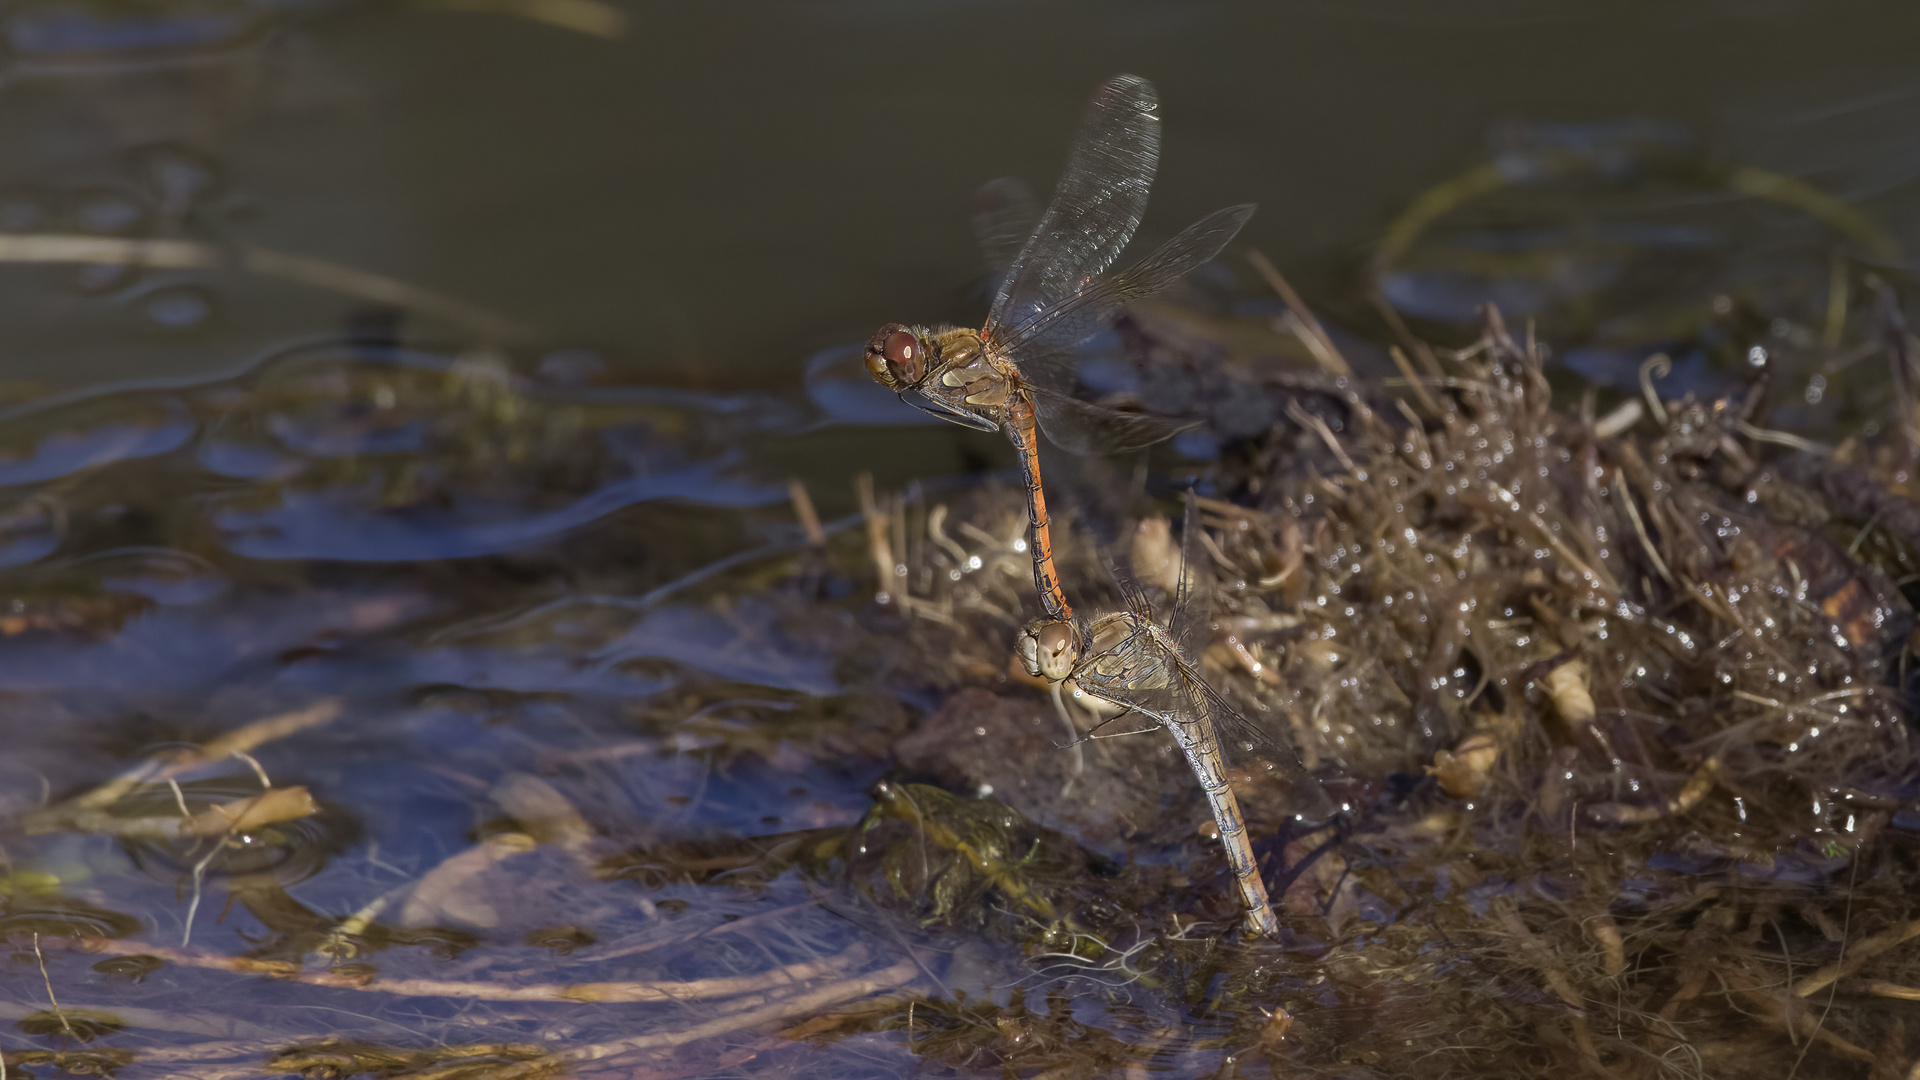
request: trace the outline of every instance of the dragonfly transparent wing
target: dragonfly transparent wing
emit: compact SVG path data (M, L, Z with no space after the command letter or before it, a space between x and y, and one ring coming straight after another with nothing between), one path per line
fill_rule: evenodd
M990 337L1020 363L1023 376L1036 384L1062 388L1071 385L1071 349L1111 323L1131 301L1159 292L1190 270L1215 258L1254 214L1255 205L1244 204L1225 208L1200 219L1144 259L1125 270L1092 283L1024 322L1001 329L990 328ZM1067 371L1056 370L1062 365L1070 366Z
M972 225L988 271L994 276L996 289L1000 286L1022 250L1036 230L1041 214L1038 203L1030 189L1017 178L1005 177L988 182L979 189L974 198Z
M1203 721L1209 723L1225 760L1244 759L1252 752L1281 769L1293 799L1292 811L1306 821L1321 821L1333 816L1333 807L1323 788L1301 763L1290 737L1277 729L1253 723L1212 687L1195 665L1164 647L1142 626L1108 649L1083 659L1071 676L1083 691L1144 714L1165 725ZM1122 582L1121 588L1130 605L1144 602L1144 594Z
M1209 721L1226 755L1256 747L1279 751L1276 741L1262 735L1207 684L1195 670L1141 631L1132 635L1097 656L1088 658L1072 675L1082 690L1149 716L1164 725ZM1291 752L1277 754L1304 778L1309 779Z
M1190 489L1186 492L1179 584L1168 622L1170 634L1189 663L1197 664L1209 642L1212 594L1211 558L1200 541L1201 522L1195 493Z
M1144 628L1139 628L1111 647L1083 659L1071 676L1082 690L1163 722L1172 717L1191 714L1194 703L1188 701L1178 679L1176 667ZM1131 593L1126 599L1130 606L1140 598Z
M1152 84L1139 76L1119 75L1099 87L1088 106L1051 204L1015 260L993 303L986 326L992 337L1015 333L1079 291L1112 263L1134 232L1144 211L1160 147L1160 120L1153 114L1158 102Z
M1331 800L1317 780L1301 764L1291 738L1267 727L1257 726L1205 681L1199 672L1175 657L1178 682L1183 688L1182 699L1211 722L1226 759L1243 759L1251 752L1273 762L1284 773L1292 800L1291 811L1304 820L1318 822L1331 818L1335 811Z
M1140 450L1200 425L1201 421L1114 409L1080 399L1062 390L1040 385L1030 385L1041 428L1055 445L1077 455L1119 454Z

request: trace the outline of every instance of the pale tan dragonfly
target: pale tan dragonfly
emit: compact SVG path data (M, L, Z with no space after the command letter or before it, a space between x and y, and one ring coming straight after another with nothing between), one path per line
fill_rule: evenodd
M1165 619L1156 618L1147 591L1116 570L1125 607L1086 621L1038 620L1023 629L1017 649L1028 672L1057 686L1069 682L1082 693L1151 720L1173 737L1204 790L1244 906L1250 932L1275 937L1279 928L1253 854L1243 816L1227 780L1222 744L1243 751L1259 750L1283 771L1293 802L1293 817L1312 824L1332 818L1335 809L1319 782L1302 767L1289 738L1256 727L1207 682L1199 670L1200 656L1207 644L1211 613L1211 586L1195 580L1194 557L1200 525L1193 496L1189 492L1178 589Z

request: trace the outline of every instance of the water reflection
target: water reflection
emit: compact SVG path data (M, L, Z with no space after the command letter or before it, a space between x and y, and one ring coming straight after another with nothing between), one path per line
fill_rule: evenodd
M139 403L129 411L148 415L107 420L90 427L79 427L72 415L48 417L52 432L25 451L17 451L11 461L0 461L0 485L9 487L39 484L118 461L157 456L180 448L196 430L183 404L163 399ZM15 443L31 429L15 426L8 441Z
M397 562L497 554L551 539L637 504L668 499L718 507L762 506L784 499L786 488L754 477L741 442L792 422L785 411L732 396L638 395L541 390L511 376L496 360L465 361L337 346L297 351L234 379L205 381L176 397L98 391L87 400L36 409L30 423L14 422L9 441L22 446L11 463L0 461L0 486L39 485L121 462L191 451L188 461L231 483L193 506L232 552L252 558L310 558ZM70 510L58 498L28 504L15 512L10 562L30 561L53 553L58 536L42 519Z
M266 9L237 3L225 11L130 13L112 13L83 10L71 5L51 3L26 7L10 13L0 32L19 66L18 75L40 75L77 70L96 71L107 66L164 63L185 64L203 55L239 49L260 37L269 23Z

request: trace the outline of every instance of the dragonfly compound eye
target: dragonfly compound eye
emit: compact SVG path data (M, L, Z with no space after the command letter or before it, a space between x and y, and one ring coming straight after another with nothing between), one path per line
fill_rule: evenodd
M1017 645L1021 661L1028 674L1052 682L1059 682L1068 677L1077 658L1077 644L1070 625L1062 622L1035 622L1027 625L1021 632Z
M919 339L910 332L902 330L889 335L885 343L885 355L889 367L900 382L910 385L919 381L924 370L923 347Z
M1038 678L1041 674L1038 652L1038 642L1036 628L1031 625L1023 629L1017 640L1016 648L1022 664L1029 675Z
M866 348L865 362L870 374L881 384L897 391L917 383L925 372L924 346L915 333L899 324L887 324L877 332Z

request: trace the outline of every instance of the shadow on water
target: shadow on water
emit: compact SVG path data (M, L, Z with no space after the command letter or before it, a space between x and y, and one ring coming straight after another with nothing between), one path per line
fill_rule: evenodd
M1588 39L1571 70L1618 59L1623 18L1475 3L1439 20L1396 4L1296 5L1277 23L1202 4L1177 15L1124 5L1094 27L1075 3L1037 8L989 77L952 90L934 54L918 91L854 93L854 48L1005 22L992 3L905 13L838 3L803 21L767 8L722 38L707 14L561 0L379 5L47 3L0 13L0 138L30 149L0 173L0 307L14 364L0 421L0 760L0 1049L9 1075L413 1077L664 1076L1909 1076L1916 1054L1912 601L1920 594L1916 373L1898 301L1911 294L1911 162L1858 159L1818 118L1867 134L1899 125L1914 95L1900 79L1704 99L1721 55L1607 100L1552 95L1542 45ZM1024 500L1001 441L914 413L868 378L856 338L886 316L965 316L980 303L961 214L974 184L1011 169L1044 178L1084 87L1187 41L1231 53L1282 27L1305 74L1168 76L1169 168L1147 227L1244 188L1269 203L1250 237L1308 287L1325 329L1236 250L1085 346L1084 393L1193 420L1193 431L1116 472L1054 459L1067 591L1111 603L1099 536L1158 586L1174 495L1198 482L1205 583L1219 598L1205 666L1254 722L1288 733L1347 814L1302 826L1284 768L1253 751L1231 773L1282 933L1242 941L1233 883L1192 774L1160 734L1076 740L1095 724L1027 681L1010 650L1033 605ZM1413 65L1388 86L1433 108L1351 101L1331 132L1252 142L1325 67L1385 55ZM1706 7L1670 26L1753 37L1742 67L1762 67L1822 16L1787 3L1771 27ZM1512 63L1450 80L1420 63L1436 31ZM1047 67L1021 57L1076 28L1089 56ZM1804 42L1823 66L1885 50L1838 36ZM678 115L654 78L708 103ZM1576 122L1514 120L1510 99ZM458 83L464 68L542 75Z

